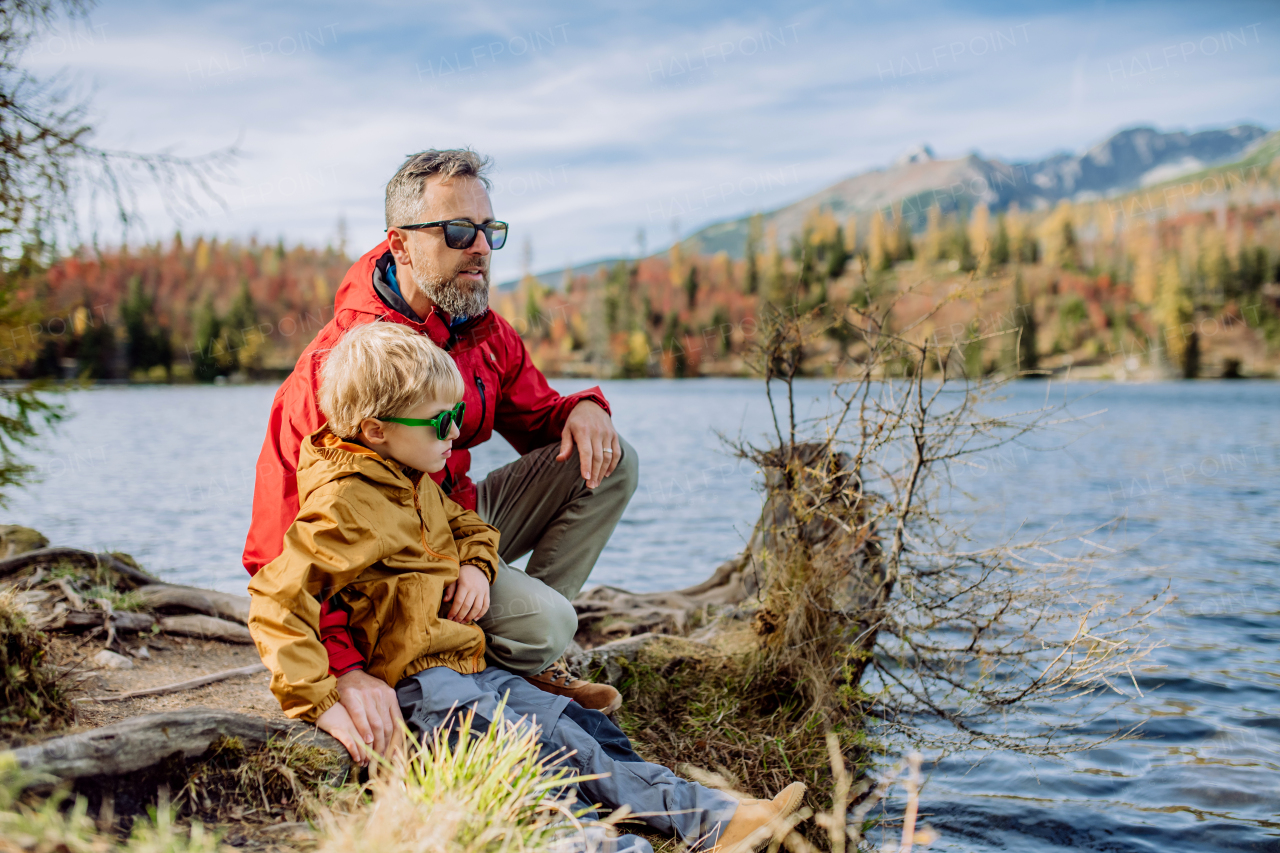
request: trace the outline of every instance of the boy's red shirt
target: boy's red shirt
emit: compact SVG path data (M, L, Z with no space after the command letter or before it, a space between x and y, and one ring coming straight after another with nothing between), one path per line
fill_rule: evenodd
M299 508L296 473L302 440L326 423L317 401L321 368L329 350L347 329L374 321L397 322L431 338L452 355L465 381L465 417L446 468L432 477L452 499L469 510L476 507L476 488L468 475L471 457L468 449L488 440L496 430L521 454L559 440L568 415L576 404L589 399L609 412L609 406L598 386L565 397L552 390L515 329L493 310L450 330L447 316L436 309L420 323L388 307L376 293L373 282L376 264L390 251L385 240L355 262L348 271L336 295L334 315L302 354L273 399L266 436L257 464L252 516L242 560L251 576L282 552L284 534L295 519ZM364 660L356 650L347 627L347 613L329 608L321 617L321 633L335 675L363 666Z

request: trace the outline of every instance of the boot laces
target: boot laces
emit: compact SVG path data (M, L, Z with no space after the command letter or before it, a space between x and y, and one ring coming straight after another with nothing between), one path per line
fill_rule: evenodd
M574 679L573 677L562 662L557 661L541 674L553 684L559 684L563 686L568 687Z

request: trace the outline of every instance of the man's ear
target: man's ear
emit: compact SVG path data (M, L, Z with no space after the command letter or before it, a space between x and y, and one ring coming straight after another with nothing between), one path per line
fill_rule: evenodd
M409 253L407 242L409 232L394 227L387 230L388 247L394 258L397 268L411 266L411 257Z
M385 425L379 420L372 418L364 418L360 424L360 436L365 446L381 445L386 443Z

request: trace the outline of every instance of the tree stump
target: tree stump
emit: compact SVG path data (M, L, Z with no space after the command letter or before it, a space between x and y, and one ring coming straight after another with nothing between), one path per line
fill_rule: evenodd
M765 472L766 500L751 537L741 554L721 564L704 582L681 590L638 594L617 587L601 586L587 590L572 602L580 620L575 640L585 653L600 647L603 657L576 652L570 656L581 672L586 664L603 666L606 675L619 667L607 665L607 657L634 655L638 648L660 636L686 636L719 620L751 619L762 646L810 644L820 638L819 646L845 661L872 646L877 618L890 593L873 528L868 522L861 487L846 455L832 452L821 443L798 444L787 453L774 449L755 458ZM862 669L855 664L854 678L860 678Z

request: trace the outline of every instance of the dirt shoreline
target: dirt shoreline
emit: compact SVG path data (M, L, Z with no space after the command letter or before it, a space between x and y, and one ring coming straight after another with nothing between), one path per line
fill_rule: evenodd
M75 667L69 674L74 681L66 691L75 708L76 723L73 729L58 734L104 726L127 718L197 706L211 707L279 720L286 719L269 688L269 674L265 672L233 677L204 686L171 694L105 702L83 701L95 697L164 686L261 662L255 647L212 640L198 640L172 636L137 644L146 646L150 659L132 658L133 668L116 670L96 667L91 659L100 644L91 643L78 650L81 640L50 634L50 658L56 665Z

